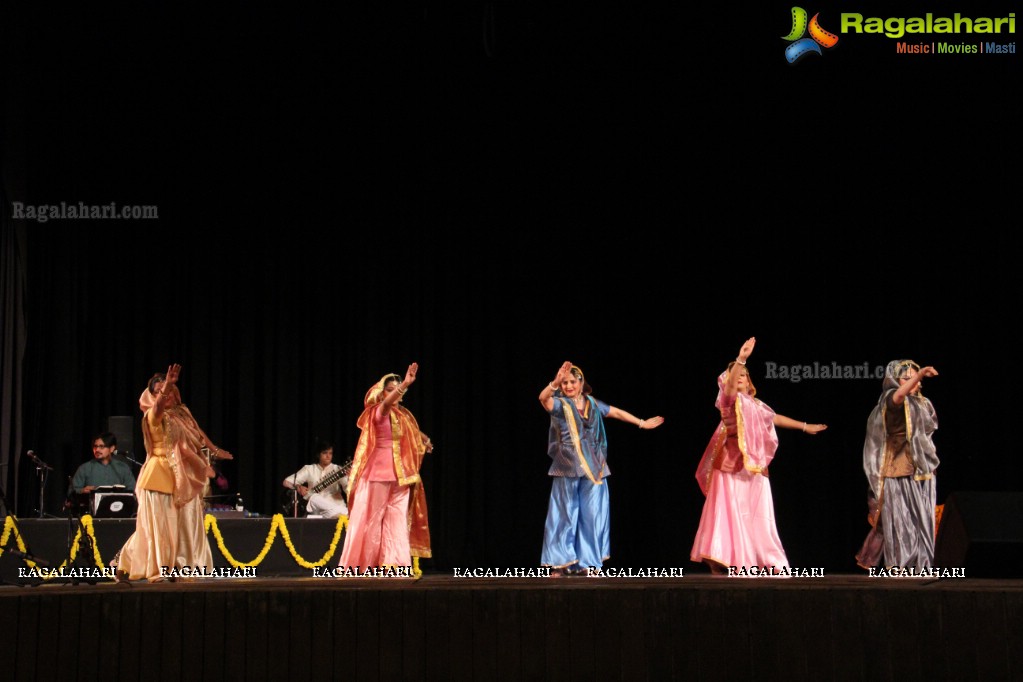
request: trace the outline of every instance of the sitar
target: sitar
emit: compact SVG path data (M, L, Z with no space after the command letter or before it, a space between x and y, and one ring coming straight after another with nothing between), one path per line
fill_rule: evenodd
M323 478L313 486L308 488L307 492L302 498L307 501L311 495L321 492L338 481L349 473L353 465L353 460L350 460Z
M304 516L306 512L306 502L311 495L322 491L334 484L350 472L353 462L349 461L322 478L317 484L308 488L300 505L298 501L298 489L294 488L286 490L282 498L282 509L285 513L294 515L295 517Z

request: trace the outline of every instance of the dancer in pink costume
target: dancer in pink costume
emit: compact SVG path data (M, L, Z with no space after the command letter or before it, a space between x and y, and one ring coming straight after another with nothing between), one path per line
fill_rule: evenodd
M349 521L339 567L361 571L386 567L412 567L413 557L426 558L432 557L426 502L420 471L424 455L434 450L430 437L420 431L418 423L410 411L401 404L402 398L416 379L419 364L411 363L403 379L396 374L385 375L368 390L364 399L365 408L357 423L361 431L349 478Z
M715 404L721 414L721 421L706 449L697 469L696 476L706 499L691 555L693 561L706 562L713 573L727 573L727 567L768 569L774 572L788 567L788 561L777 532L768 469L778 447L777 427L795 429L813 435L828 428L823 424L811 424L778 414L756 397L756 390L749 378L746 363L755 346L755 337L751 337L742 346L737 357L718 378L719 393Z

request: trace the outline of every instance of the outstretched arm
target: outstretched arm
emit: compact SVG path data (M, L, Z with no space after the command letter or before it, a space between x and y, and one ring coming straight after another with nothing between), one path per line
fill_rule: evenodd
M208 450L208 456L211 464L217 460L234 460L233 454L215 445L204 432L200 428L200 432L202 433L205 443L205 449Z
M737 393L737 386L740 374L737 367L733 365L724 388L725 396L732 399ZM736 363L745 367L746 361L753 351L756 341L755 337L750 337L742 346L736 358Z
M182 365L173 362L168 368L163 383L156 396L156 402L152 409L153 420L155 421L162 416L162 412L166 409L171 400L171 390L177 383Z
M553 406L553 397L555 392L560 386L562 382L571 372L572 362L566 361L561 366L558 371L554 380L542 390L539 396L539 400L546 411L550 412Z
M660 416L656 416L648 419L640 419L629 413L613 406L609 407L608 417L620 420L632 424L636 425L641 429L646 430L656 428L664 422L664 418Z
M203 450L203 454L207 455L208 461L211 466L216 460L234 460L233 454L225 450L214 444L205 432L200 427L199 430L203 438L204 443Z
M802 421L795 420L780 414L775 414L774 421L775 426L783 428L794 429L798 429L808 434L813 435L827 429L827 425L823 424L812 424Z
M233 460L234 458L232 453L216 446L207 439L207 445L211 451L211 459L216 460L220 459L225 460Z
M396 390L387 394L381 402L381 410L382 414L387 414L392 406L406 393L409 387L415 381L418 370L418 364L414 362L408 366L404 380L396 386Z
M933 377L938 375L937 371L931 366L927 366L922 368L896 390L892 397L893 404L898 405L902 404L906 396L912 392L923 378L928 377Z

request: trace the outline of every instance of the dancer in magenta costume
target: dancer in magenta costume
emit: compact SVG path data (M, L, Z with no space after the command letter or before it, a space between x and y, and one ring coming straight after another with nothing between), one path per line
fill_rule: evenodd
M777 532L768 469L778 447L777 427L795 429L813 435L827 428L825 424L810 424L780 415L755 397L756 392L745 365L755 345L755 337L751 337L742 346L737 357L718 378L718 396L715 404L722 418L701 459L695 475L706 498L699 526L691 552L692 561L706 562L713 573L725 573L728 567L751 567L781 569L788 567L788 560Z

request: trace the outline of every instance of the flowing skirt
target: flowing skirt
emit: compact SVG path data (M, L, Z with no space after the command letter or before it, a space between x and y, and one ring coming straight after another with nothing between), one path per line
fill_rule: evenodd
M918 482L910 476L894 478L886 478L884 482L884 497L880 519L884 541L884 566L891 567L923 569L931 567L934 556L936 483L934 478Z
M727 567L788 567L788 561L777 532L770 483L768 477L742 469L735 473L725 473L719 470L713 470L699 526L691 552L691 560L696 561L710 560Z
M204 525L204 509L201 496L194 498L181 508L175 506L172 494L141 489L137 491L138 509L136 520L136 529L119 552L114 563L119 573L123 572L132 580L145 578L151 582L157 582L163 579L161 569L205 567L206 571L213 571L213 560Z
M409 538L408 514L410 490L408 486L400 486L395 482L362 481L354 497L339 566L346 569L355 569L361 572L378 567L404 567L412 565Z

